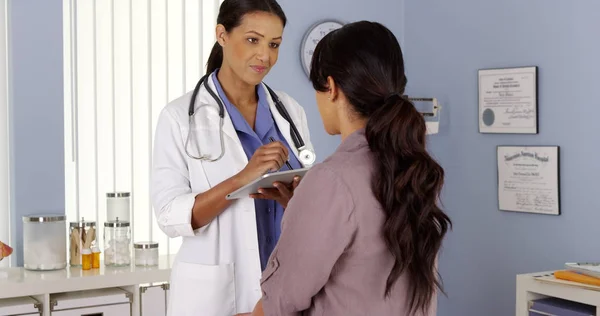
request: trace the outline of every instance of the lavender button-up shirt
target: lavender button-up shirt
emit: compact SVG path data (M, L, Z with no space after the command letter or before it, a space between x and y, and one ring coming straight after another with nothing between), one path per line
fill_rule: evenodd
M345 139L333 155L320 164L313 166L300 183L288 205L283 220L282 234L265 270L261 282L263 293L263 308L266 316L307 315L409 315L407 300L408 288L408 279L406 274L400 276L393 286L389 298L384 296L387 278L394 263L394 259L382 236L385 215L371 188L371 181L374 171L373 159L363 130L359 130ZM435 295L427 314L436 315Z

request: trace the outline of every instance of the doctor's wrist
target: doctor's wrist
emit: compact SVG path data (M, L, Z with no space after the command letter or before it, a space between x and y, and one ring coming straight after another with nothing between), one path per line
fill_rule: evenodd
M243 171L242 171L228 179L227 181L229 181L231 186L236 190L242 187L251 181L248 178L244 173Z
M238 189L244 186L253 181L258 177L261 176L252 168L248 168L248 166L247 166L229 179L233 180L233 184L237 187L235 188Z

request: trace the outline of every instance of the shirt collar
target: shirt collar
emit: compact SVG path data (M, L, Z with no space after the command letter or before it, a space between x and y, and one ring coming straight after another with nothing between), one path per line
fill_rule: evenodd
M259 137L259 138L263 139L275 125L273 117L270 108L267 94L263 85L261 84L257 85L258 104L256 116L255 129L256 133Z
M251 135L255 134L262 140L274 126L274 121L271 114L266 92L262 84L258 85L256 90L258 97L258 103L255 122L255 130L253 131L250 126L234 104L232 104L227 97L217 77L219 69L218 69L213 72L211 76L217 90L218 95L222 99L224 106L230 117L234 126L237 131L246 133Z
M347 138L340 144L336 150L336 152L350 152L355 151L368 146L368 144L365 133L365 129L362 128L345 137Z

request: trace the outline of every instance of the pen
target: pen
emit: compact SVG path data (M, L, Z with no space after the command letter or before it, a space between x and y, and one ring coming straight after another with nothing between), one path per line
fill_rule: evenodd
M293 169L288 160L285 161L285 162L287 166L290 169L288 170L293 170ZM271 142L275 142L275 139L273 137L269 137L269 138Z

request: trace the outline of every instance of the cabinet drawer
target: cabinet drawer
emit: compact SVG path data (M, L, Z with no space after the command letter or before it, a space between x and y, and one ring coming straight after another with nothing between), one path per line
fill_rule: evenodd
M24 316L35 315L40 316L42 311L42 305L38 301L31 297L20 297L14 298L4 299L0 300L0 315L7 316Z
M128 292L119 288L110 288L97 290L64 293L51 295L51 316L131 316L131 307L132 295Z
M116 305L108 305L91 307L71 309L72 310L66 310L52 311L51 314L53 316L131 316L131 309L130 304L118 304Z

